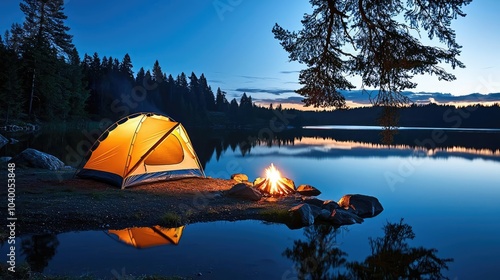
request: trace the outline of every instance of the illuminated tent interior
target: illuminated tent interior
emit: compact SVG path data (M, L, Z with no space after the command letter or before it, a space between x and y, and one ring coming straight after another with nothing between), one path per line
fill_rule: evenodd
M176 246L179 242L184 228L184 226L179 227L175 228L165 228L158 226L154 226L152 227L135 227L118 230L109 230L108 233L116 236L118 240L128 245L138 248L147 248L156 246L172 244Z
M90 156L83 167L77 175L82 178L90 178L104 181L123 188L144 183L172 179L182 177L205 177L204 172L186 131L181 123L175 121L168 117L151 113L137 113L124 118L111 125L98 139L90 151Z

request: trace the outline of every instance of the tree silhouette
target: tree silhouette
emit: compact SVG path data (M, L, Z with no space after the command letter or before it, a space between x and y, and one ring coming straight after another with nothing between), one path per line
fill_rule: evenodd
M373 103L379 105L398 106L407 102L407 98L401 94L402 90L417 87L410 79L416 74L427 74L436 75L439 80L454 81L455 76L445 71L439 64L445 63L455 67L466 67L457 59L461 47L455 40L455 31L450 27L451 21L459 16L465 16L461 9L472 0L439 1L435 0L389 0L385 1L375 0L360 0L356 1L344 0L309 0L314 9L312 13L304 15L302 22L303 28L297 32L288 31L276 24L272 31L283 47L289 54L290 59L304 64L308 67L300 72L299 81L302 86L297 92L304 97L305 106L324 107L333 106L337 108L345 107L345 99L340 91L356 87L347 78L352 75L360 76L362 80L361 88L374 87L379 89L377 96L373 98ZM437 38L440 43L436 46L428 46L419 41L421 33L426 33L429 39Z
M436 256L437 250L420 247L411 247L406 241L415 237L412 227L401 220L398 224L388 222L383 226L384 237L369 238L369 242L372 252L363 262L350 262L346 261L347 254L336 245L336 235L339 229L328 225L315 225L304 229L305 240L295 240L292 248L287 248L282 254L288 258L294 261L298 279L422 279L449 279L441 273L449 268L446 264L454 260L449 258L440 258Z
M25 257L26 261L30 266L31 270L37 272L42 272L48 264L50 260L56 254L56 250L59 244L56 234L43 234L41 235L34 235L30 237L22 239L21 245L21 249L22 253Z
M332 271L345 265L346 261L345 257L347 254L339 249L335 241L336 237L337 229L329 225L313 225L304 230L305 241L299 240L295 240L292 248L287 248L283 253L283 255L295 262L295 266L298 273L298 279L347 279L345 275L340 272L335 273Z
M387 223L383 228L385 235L382 237L370 238L370 243L372 255L366 258L364 262L352 262L347 265L351 272L351 276L355 279L450 279L442 274L442 270L448 269L447 263L454 260L450 258L440 258L436 256L437 249L429 249L422 247L410 247L407 241L415 238L415 235L410 225L404 223L402 218L399 223Z

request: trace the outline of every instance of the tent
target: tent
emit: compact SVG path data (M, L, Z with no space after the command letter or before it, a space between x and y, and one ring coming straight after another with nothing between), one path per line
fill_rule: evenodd
M140 249L145 248L163 245L171 244L176 245L179 243L183 230L185 226L174 228L166 228L158 226L151 227L135 227L118 230L108 230L108 234L112 234L116 236L118 240L126 244Z
M107 182L122 188L144 183L186 177L205 177L202 167L197 157L187 133L182 125L168 117L152 113L137 113L124 118L111 125L99 138L90 150L90 156L83 167L77 175L82 178L91 178Z

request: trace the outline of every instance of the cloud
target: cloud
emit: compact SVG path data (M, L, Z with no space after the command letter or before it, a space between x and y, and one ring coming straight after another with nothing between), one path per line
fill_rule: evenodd
M209 79L208 82L210 83L214 83L225 84L225 82L220 80L215 80Z
M289 74L300 73L300 70L294 70L290 71L280 71L281 74Z
M246 79L259 80L277 80L277 78L271 77L265 77L253 76L241 75L239 76Z
M419 104L426 104L430 102L443 103L471 103L494 102L500 102L500 93L481 94L477 93L473 93L466 95L461 95L459 96L448 93L434 92L415 92L405 91L401 93L408 97L413 102ZM349 101L360 104L370 104L370 97L375 98L377 94L377 90L369 90L365 91L359 90L354 90L352 91L341 91L347 101Z
M304 103L302 102L303 98L304 97L296 96L298 97L293 96L295 97L280 98L270 99L256 99L254 100L259 102L266 103L279 103L294 104L298 104L303 105Z
M295 93L295 91L290 89L269 89L249 88L238 88L234 91L249 93L267 93L275 95L279 95L287 93Z

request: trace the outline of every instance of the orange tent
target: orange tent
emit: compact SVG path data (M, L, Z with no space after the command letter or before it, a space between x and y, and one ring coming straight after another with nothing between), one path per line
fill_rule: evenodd
M79 177L96 179L108 182L122 188L143 183L182 177L205 176L204 172L185 129L182 125L168 117L151 113L137 113L124 118L112 125L104 132L91 149L91 154L84 166L78 173Z
M136 227L128 228L120 230L109 230L107 234L113 234L118 237L120 241L128 245L138 248L145 248L163 245L172 244L176 245L179 243L184 227L184 226L179 227L175 228L165 228L158 226L151 227Z

